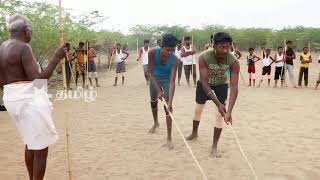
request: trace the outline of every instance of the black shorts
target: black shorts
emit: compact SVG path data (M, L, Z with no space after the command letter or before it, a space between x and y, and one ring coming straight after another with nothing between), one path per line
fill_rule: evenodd
M228 85L226 84L221 84L223 85L211 86L210 87L214 92L217 98L221 103L225 104L226 98L227 100L228 92ZM203 89L202 84L199 80L197 83L196 94L196 103L201 104L205 104L208 99L209 101L209 99Z
M262 75L267 75L265 74L270 75L271 73L271 65L267 66L264 66L262 71Z
M283 66L281 67L276 67L275 70L275 75L274 80L279 80L280 78L281 75L281 80L284 80L284 75L285 71L284 73L284 67Z

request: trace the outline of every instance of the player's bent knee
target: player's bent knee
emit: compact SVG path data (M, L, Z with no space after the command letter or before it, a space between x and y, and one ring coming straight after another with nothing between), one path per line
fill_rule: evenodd
M203 110L205 105L203 104L198 104L197 102L194 115L194 120L196 121L200 121Z
M151 105L152 110L153 109L157 109L158 107L158 100L152 101L153 100L150 101Z
M224 127L224 123L225 123L222 116L219 112L216 112L216 116L215 125L216 128L223 128Z

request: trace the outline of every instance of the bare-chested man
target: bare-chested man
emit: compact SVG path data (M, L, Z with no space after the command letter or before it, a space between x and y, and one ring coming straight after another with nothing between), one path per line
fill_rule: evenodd
M58 48L53 57L50 61L46 69L39 73L37 65L33 55L31 47L27 43L31 42L32 32L31 24L28 19L20 15L16 15L9 18L8 29L10 32L10 38L0 46L0 87L3 87L4 92L3 99L9 114L15 123L26 147L25 148L25 161L29 175L30 180L42 180L45 173L48 150L48 146L56 142L58 138L58 136L51 117L51 109L52 107L47 93L40 89L40 90L31 82L37 79L49 79L58 63L65 55L65 47Z

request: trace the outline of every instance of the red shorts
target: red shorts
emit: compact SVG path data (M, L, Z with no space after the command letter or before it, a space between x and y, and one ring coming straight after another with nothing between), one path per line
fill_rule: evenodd
M248 67L248 73L250 74L251 73L255 73L255 65L253 64L249 64Z

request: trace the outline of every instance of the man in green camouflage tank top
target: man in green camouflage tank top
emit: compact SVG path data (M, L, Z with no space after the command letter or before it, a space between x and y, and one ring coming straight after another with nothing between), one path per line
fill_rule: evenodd
M199 58L199 63L200 81L197 82L196 99L196 105L195 112L193 120L193 127L192 134L186 138L187 140L191 140L198 137L198 128L200 121L201 115L205 104L207 100L212 100L215 104L218 110L216 113L216 118L214 130L212 149L212 156L216 157L220 157L217 152L217 146L220 136L223 127L225 123L232 124L232 111L237 98L238 92L238 79L240 68L239 63L236 59L235 56L230 53L230 51L232 44L232 39L230 35L223 32L221 32L214 35L214 43L213 48L203 52ZM230 97L227 109L225 106L225 102L227 98L228 92L228 88L227 77L226 72L229 67L231 71L230 84Z

